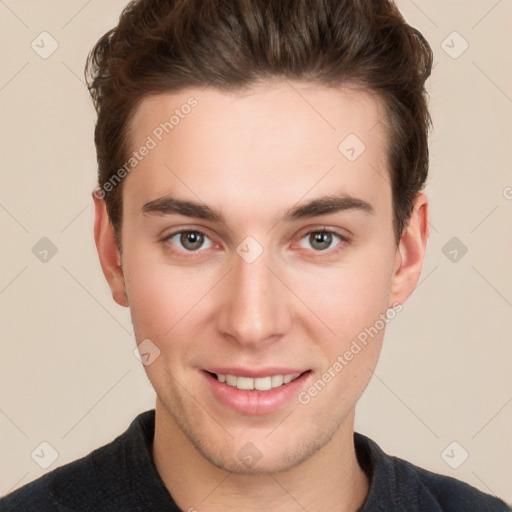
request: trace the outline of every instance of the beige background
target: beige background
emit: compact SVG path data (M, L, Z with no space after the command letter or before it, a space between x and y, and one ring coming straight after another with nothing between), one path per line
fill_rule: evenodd
M154 406L154 393L133 351L135 345L128 311L113 303L98 262L92 236L93 211L90 193L95 183L94 112L82 79L86 54L98 38L115 24L125 0L8 0L0 1L0 107L2 112L0 214L1 235L0 296L2 355L0 362L0 496L44 474L30 454L45 440L59 453L49 470L86 454L123 432L136 414ZM431 139L431 175L427 191L431 199L432 231L422 278L414 295L388 329L380 364L358 408L357 429L375 439L383 449L430 470L450 475L512 502L512 347L510 331L512 324L512 187L510 152L512 129L512 76L510 62L512 4L511 0L398 1L408 21L423 32L435 51L435 68L429 86L435 129ZM30 46L43 30L49 32L60 46L47 60L40 57ZM44 264L33 254L32 247L43 237L49 238L59 251ZM468 248L468 253L453 263L442 251L453 236ZM464 450L470 455L456 470L447 465L460 462ZM456 30L470 46L461 56L452 58L465 47Z

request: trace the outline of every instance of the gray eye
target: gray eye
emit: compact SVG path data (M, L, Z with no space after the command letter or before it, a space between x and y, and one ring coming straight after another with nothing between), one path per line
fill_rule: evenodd
M168 241L172 244L176 246L180 249L188 252L197 251L201 249L209 248L212 244L211 240L203 233L199 231L188 230L184 230L176 233L168 238Z
M324 251L337 244L333 243L338 239L338 241L341 241L341 237L334 233L326 231L316 231L308 234L302 238L299 244L302 248L312 249L316 251Z
M319 250L325 250L331 245L332 241L332 233L322 232L318 232L310 234L310 242L312 247Z
M182 232L180 238L180 242L185 249L192 251L198 250L204 242L204 236L202 233L191 231L185 231L187 232Z

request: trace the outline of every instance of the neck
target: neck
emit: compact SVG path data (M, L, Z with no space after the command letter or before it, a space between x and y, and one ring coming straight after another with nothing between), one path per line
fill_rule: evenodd
M354 512L361 506L368 492L368 478L357 462L353 438L354 426L354 411L346 420L329 442L311 457L298 466L282 472L253 476L235 474L216 467L193 446L157 398L153 450L153 456L159 474L177 505L184 511L224 512L233 510L248 512L267 510L278 512L300 511L317 512L323 511Z

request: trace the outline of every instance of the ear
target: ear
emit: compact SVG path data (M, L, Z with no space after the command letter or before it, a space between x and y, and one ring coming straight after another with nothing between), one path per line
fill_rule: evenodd
M95 189L92 194L94 202L95 210L94 237L102 269L105 277L110 287L113 298L119 305L127 307L129 306L121 260L121 255L118 249L116 242L113 228L109 218L104 199L98 197Z
M396 253L394 272L391 280L390 308L398 303L403 304L410 296L414 290L421 274L427 242L429 234L429 221L428 200L425 194L419 193L416 197L413 203L413 210L407 226L404 230Z

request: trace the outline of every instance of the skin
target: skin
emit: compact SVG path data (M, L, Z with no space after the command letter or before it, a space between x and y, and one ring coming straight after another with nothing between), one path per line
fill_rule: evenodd
M258 415L243 414L225 407L211 394L199 369L217 366L267 367L278 366L311 369L303 389L308 389L348 348L360 332L373 325L388 308L406 301L419 280L428 236L428 198L418 193L411 218L397 246L392 227L392 198L386 156L387 137L382 105L374 95L352 89L331 89L307 83L266 82L245 93L225 93L213 88L188 90L148 97L139 104L131 123L133 148L140 147L155 127L192 95L199 105L154 148L123 181L122 256L118 251L103 200L93 196L96 205L95 238L103 270L117 304L130 307L137 343L149 338L160 350L160 356L144 368L156 392L156 423L153 453L159 475L182 510L215 511L356 511L368 493L368 479L357 463L353 441L355 405L370 380L380 354L384 328L306 406L293 399L275 412ZM346 194L370 203L374 212L352 209L291 221L283 218L288 209L328 194ZM145 203L168 195L205 204L223 215L224 223L175 214L161 215L141 212ZM366 150L352 163L338 149L338 145L351 132L365 142ZM180 244L180 236L163 240L180 229L199 230L208 236L196 252ZM235 250L248 235L254 238L264 251L253 263L247 263ZM256 446L262 456L257 463L247 468L236 455L248 441ZM348 242L333 236L323 249L310 234L325 229L338 231Z

